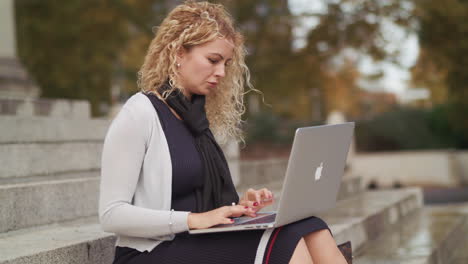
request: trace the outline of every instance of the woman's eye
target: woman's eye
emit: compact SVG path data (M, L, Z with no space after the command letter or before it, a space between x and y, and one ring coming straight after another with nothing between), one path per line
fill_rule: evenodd
M212 59L207 59L211 62L209 63L215 64L219 61Z

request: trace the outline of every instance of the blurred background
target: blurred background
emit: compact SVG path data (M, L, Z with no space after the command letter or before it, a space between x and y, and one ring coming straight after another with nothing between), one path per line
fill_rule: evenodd
M322 124L335 112L345 120L357 122L355 148L358 153L374 152L460 150L468 148L468 60L468 26L466 22L468 3L458 0L441 1L401 0L369 1L349 0L290 0L234 1L216 1L224 4L236 20L238 28L245 34L248 51L247 63L251 71L253 84L262 94L252 92L244 95L247 107L245 128L246 144L241 147L241 158L263 158L267 156L287 156L295 127ZM157 26L168 12L181 1L141 0L90 1L70 0L65 4L57 1L19 0L14 2L17 43L17 57L38 89L31 95L43 98L80 99L90 101L92 117L113 116L123 102L138 90L136 83L138 71Z
M253 85L262 93L250 92L245 95L247 110L244 117L245 144L230 143L225 148L236 185L241 189L251 185L266 184L279 191L295 129L299 127L351 121L356 122L355 136L346 167L345 179L366 189L399 189L403 187L419 187L424 204L449 204L468 201L468 70L468 0L375 0L219 0L233 16L239 29L246 36L247 58ZM183 1L169 0L66 0L0 0L0 119L2 126L0 136L0 180L9 184L40 175L61 174L79 171L93 171L93 182L98 178L100 152L107 127L126 99L138 91L137 74L157 26L171 9ZM78 215L52 220L46 217L39 223L24 223L1 231L83 217ZM356 195L364 195L359 186ZM95 208L83 215L93 215ZM382 197L394 197L386 192ZM372 226L379 225L375 218Z

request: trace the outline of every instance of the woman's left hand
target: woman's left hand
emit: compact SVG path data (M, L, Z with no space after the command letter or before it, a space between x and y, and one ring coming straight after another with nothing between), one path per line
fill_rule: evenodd
M251 208L256 212L269 205L273 204L274 200L273 193L269 190L267 188L263 188L259 190L256 190L251 188L246 191L242 197L239 202L240 205L247 206Z

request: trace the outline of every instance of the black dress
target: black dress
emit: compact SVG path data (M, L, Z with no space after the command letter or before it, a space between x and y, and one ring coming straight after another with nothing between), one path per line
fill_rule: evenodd
M270 236L264 252L256 252L265 230L250 230L246 231L190 235L186 232L177 234L174 240L161 243L150 252L140 252L135 249L124 247L116 247L114 264L142 264L157 263L165 264L174 263L178 264L189 263L210 263L241 264L253 263L260 257L257 263L272 264L288 264L297 244L302 237L312 232L324 229L330 230L324 221L316 217L312 217L274 229ZM202 162L196 149L193 136L186 126L170 110L168 106L154 95L148 95L159 116L160 121L168 143L172 165L172 208L177 211L193 211L196 207L195 190L203 184L202 169Z

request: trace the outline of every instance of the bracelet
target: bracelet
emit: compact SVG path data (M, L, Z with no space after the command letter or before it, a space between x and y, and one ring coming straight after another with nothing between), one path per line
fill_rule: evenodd
M172 227L173 227L172 216L172 215L174 211L174 209L171 209L169 219L169 229L171 233L174 233Z

